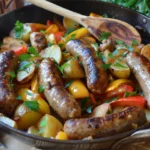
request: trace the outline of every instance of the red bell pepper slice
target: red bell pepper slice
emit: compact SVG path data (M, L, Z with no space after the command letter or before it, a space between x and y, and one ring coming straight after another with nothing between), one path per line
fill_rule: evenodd
M64 32L60 31L56 32L55 31L54 36L55 37L57 44L61 39L62 36L63 38Z
M48 19L46 24L48 27L53 24L52 23L50 20L49 20Z
M13 50L17 56L18 56L24 53L27 53L28 47L26 46L21 46Z
M144 108L146 104L146 101L144 97L142 96L130 96L132 97L122 98L121 98L116 101L114 101L110 103L112 107L125 106L136 106L142 108Z

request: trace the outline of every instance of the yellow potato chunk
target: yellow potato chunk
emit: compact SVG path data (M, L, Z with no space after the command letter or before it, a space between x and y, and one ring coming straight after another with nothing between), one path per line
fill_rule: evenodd
M147 58L149 61L150 59L150 44L148 44L142 48L141 53L141 54Z
M80 62L76 59L72 59L66 62L66 64L67 64L65 68L64 69L64 73L67 78L76 78L77 79L86 77L85 76L85 74L79 63Z
M68 87L69 91L75 99L83 98L88 97L89 97L89 93L86 87L83 83L83 82L79 80L77 80L73 81L73 82L69 87L69 89Z
M56 135L56 139L61 140L68 140L68 137L66 133L62 131L58 132L58 134Z
M54 117L50 115L47 114L43 117L42 118L38 124L39 131L41 136L49 138L51 137L55 138L58 132L62 130L63 128L63 126L59 120L58 120Z
M18 129L23 130L27 130L29 127L34 125L38 123L38 122L41 118L42 116L40 112L36 112L29 109L23 104L20 104L17 108L14 115L14 120L16 121L18 128Z

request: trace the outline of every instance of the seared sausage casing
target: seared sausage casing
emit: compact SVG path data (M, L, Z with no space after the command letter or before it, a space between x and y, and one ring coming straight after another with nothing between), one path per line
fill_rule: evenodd
M55 63L50 59L44 59L40 65L39 70L40 85L44 86L44 92L45 96L49 103L52 108L65 120L71 118L80 117L81 115L81 109L79 105L75 99L69 94L63 86L63 83L57 70Z
M90 46L83 43L79 40L72 40L67 43L66 48L71 54L75 56L79 56L79 58L83 64L83 68L84 67L87 79L87 85L89 89L93 92L98 94L102 94L105 90L108 84L108 73L102 68L102 64L103 64L101 60L97 57L95 52L93 48Z
M129 67L130 67L134 74L141 87L144 94L145 99L146 97L147 103L147 104L150 110L150 61L145 57L137 53L133 52L127 55L125 59Z
M12 116L16 108L20 102L17 100L15 94L11 85L10 78L12 72L17 66L17 58L14 53L13 51L6 51L0 54L0 113L2 113L8 116Z
M133 125L141 126L142 125L146 123L146 119L144 110L140 108L133 106L125 108L122 112L120 112L115 114L111 114L104 117L91 118L75 119L71 119L65 122L64 129L65 133L67 134L70 139L82 139L86 137L91 136L94 138L98 138L103 137L110 136L128 131L133 129Z

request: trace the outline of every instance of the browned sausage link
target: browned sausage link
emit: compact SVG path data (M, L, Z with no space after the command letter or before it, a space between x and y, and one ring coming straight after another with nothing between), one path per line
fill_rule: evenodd
M125 59L129 67L130 67L134 74L142 89L145 97L146 98L148 107L150 108L150 61L145 57L137 53L133 52L127 55Z
M52 108L65 120L71 118L80 117L81 115L81 109L79 105L75 99L69 94L63 86L63 84L56 67L54 62L50 59L44 59L40 65L39 70L39 72L40 84L44 86L44 92L45 96L49 103Z
M92 92L100 94L104 92L107 86L108 82L108 75L106 71L102 67L102 61L96 57L95 51L91 48L93 47L84 44L79 40L72 40L67 43L66 48L71 54L75 56L79 56L79 58L83 64L84 69L85 69L87 80L87 85L88 87Z
M47 45L47 41L46 40L45 35L39 32L33 32L32 34L31 32L30 38L31 44L37 51L38 52L39 52L44 49Z
M2 113L8 116L12 116L13 114L13 113L20 102L17 100L13 90L11 86L10 79L10 73L16 68L17 64L17 58L13 52L11 51L6 51L0 54L0 113Z
M95 138L104 137L113 135L125 132L133 129L133 125L135 124L138 126L140 126L146 123L146 119L144 110L140 108L133 106L132 106L125 108L123 111L115 114L111 114L104 117L91 118L75 119L71 119L67 121L66 122L64 126L64 130L67 134L70 139L82 139L89 136L93 136Z

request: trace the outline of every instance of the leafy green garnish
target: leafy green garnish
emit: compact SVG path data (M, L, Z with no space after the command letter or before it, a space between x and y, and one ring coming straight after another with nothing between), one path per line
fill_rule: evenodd
M38 111L39 110L39 106L38 101L34 100L35 101L25 101L24 104L27 108L33 111Z
M17 20L15 24L15 38L22 38L22 37L24 30L24 24L18 20Z
M148 0L99 0L101 1L113 3L120 5L125 7L130 8L137 11L149 16L150 16L150 1Z
M120 45L124 44L124 41L120 40L116 40L116 44Z
M34 56L39 56L39 54L34 47L33 48L32 46L28 48L28 53L31 54L36 55Z
M92 114L92 110L93 106L88 106L90 107L86 108L86 112L90 114L91 112Z
M111 114L111 111L109 110L108 109L107 114Z
M111 36L111 33L109 32L102 32L100 37L100 41L102 41L106 39Z
M138 41L136 40L132 40L132 46L137 46L138 45Z
M118 98L119 97L115 97L111 98L105 101L105 103L109 103L117 100Z
M38 88L38 92L40 93L44 92L44 88L41 84Z
M124 94L124 98L137 95L137 91L133 91L135 92L125 92Z
M45 127L47 125L47 121L45 116L40 123L39 126L41 127Z
M64 69L69 66L71 65L67 63L67 62L65 63L64 64L60 66L57 64L55 64L61 73L64 74Z
M40 34L41 33L45 34L45 31L44 30L40 30Z
M12 87L14 86L13 81L16 76L16 74L13 70L11 73L10 71L10 83Z
M89 100L89 97L86 97L80 100L81 104L81 108L83 112L86 108L86 105Z
M19 56L19 60L22 61L30 59L32 56L29 54L23 54Z
M58 44L59 47L62 48L64 47L64 44Z
M131 53L133 50L133 48L129 45L125 44L125 46Z
M128 67L121 64L117 62L112 65L119 68L128 68Z
M16 98L18 100L22 100L22 98L19 94Z
M33 93L26 91L26 94L30 96L33 96Z
M65 84L65 88L68 88L73 82L73 80L70 81Z
M98 50L98 46L99 48L98 43L95 43L91 44L91 45L97 53Z
M102 68L106 70L110 68L111 64L102 64Z
M48 47L50 47L54 45L53 43L48 42Z
M75 28L71 28L67 29L67 30L64 35L64 36L68 36L69 34L75 30Z
M70 40L74 40L76 35L77 34L72 34L70 38Z
M32 64L32 62L30 61L21 61L19 66L18 71L26 71L27 73L31 70L28 70L31 68L29 68Z

